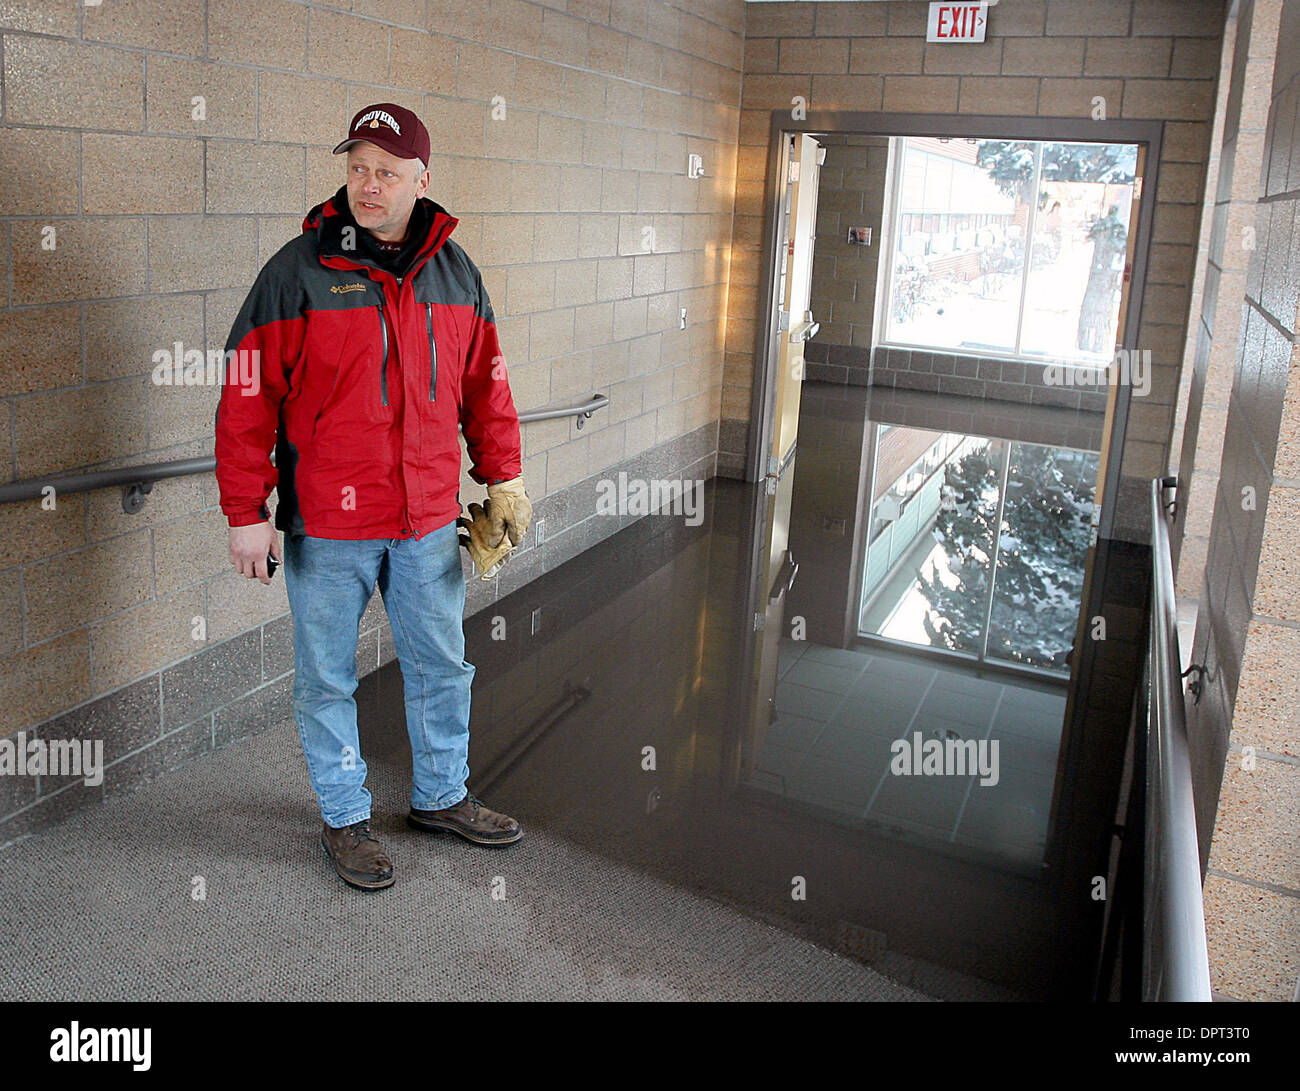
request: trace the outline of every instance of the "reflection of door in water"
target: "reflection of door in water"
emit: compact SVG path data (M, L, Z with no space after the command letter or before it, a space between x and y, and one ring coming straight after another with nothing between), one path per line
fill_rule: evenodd
M806 134L788 135L786 167L788 222L780 255L783 280L777 296L782 311L778 344L774 427L767 472L775 474L789 456L796 440L801 387L804 372L803 343L817 331L810 313L811 276L820 164L826 152L813 137Z
M766 737L768 725L775 717L775 701L780 643L783 636L791 635L787 627L786 608L787 594L797 574L797 563L789 549L789 524L795 475L793 464L778 480L769 479L773 486L768 495L762 546L762 563L756 566L755 581L750 590L753 624L757 631L755 677L751 691L756 695L752 717L749 754L758 754Z
M1096 451L877 424L869 537L864 573L859 633L1062 676L1068 675L1082 596L1099 460Z

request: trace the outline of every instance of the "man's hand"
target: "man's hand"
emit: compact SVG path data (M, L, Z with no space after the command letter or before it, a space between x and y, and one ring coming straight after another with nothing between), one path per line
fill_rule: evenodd
M256 524L229 528L230 558L237 571L249 578L258 578L265 584L271 584L271 578L268 572L267 559L268 553L283 563L278 536L272 523L267 520Z
M492 534L491 520L483 505L472 503L468 505L468 518L458 518L457 525L466 533L458 533L460 544L466 548L478 572L479 579L487 580L498 574L515 547L502 534L498 534L496 546L488 544ZM493 506L489 499L488 506Z
M485 507L486 514L490 522L490 531L487 544L491 547L499 546L503 538L508 535L511 545L519 546L530 524L532 515L532 505L526 494L522 477L487 486L488 501Z

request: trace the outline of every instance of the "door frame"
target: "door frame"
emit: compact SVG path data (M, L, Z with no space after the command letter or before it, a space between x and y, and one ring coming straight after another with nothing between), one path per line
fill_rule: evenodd
M754 349L754 372L744 466L744 481L755 482L766 476L766 457L775 424L775 374L778 325L776 253L785 210L786 187L782 167L787 133L849 133L872 136L932 136L1146 144L1146 159L1126 306L1119 317L1123 331L1118 348L1136 349L1155 210L1164 121L1139 119L1093 120L1087 117L1060 117L930 114L810 109L802 120L792 118L790 109L773 109L770 115L764 206L762 273ZM1107 405L1109 429L1101 438L1105 470L1099 485L1103 495L1099 537L1111 537L1124 445L1115 441L1126 432L1132 393L1130 385L1112 389Z

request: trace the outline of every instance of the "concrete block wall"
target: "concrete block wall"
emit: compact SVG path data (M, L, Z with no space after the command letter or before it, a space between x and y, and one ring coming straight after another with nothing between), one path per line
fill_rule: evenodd
M1214 467L1215 493L1191 662L1207 667L1200 702L1188 702L1188 727L1205 882L1204 899L1213 984L1219 993L1244 1000L1294 1000L1300 993L1300 672L1300 577L1294 547L1300 536L1300 153L1300 0L1254 0L1253 11L1243 9L1242 34L1250 21L1277 40L1276 62L1263 89L1267 109L1248 119L1249 74L1237 88L1243 144L1255 128L1263 135L1252 156L1254 245L1239 292L1244 298L1241 336L1234 340L1219 463ZM1227 270L1221 276L1220 294L1230 290ZM1245 213L1225 213L1229 225ZM1251 48L1245 66L1259 55Z
M1063 380L1054 384L1043 381L1043 367L1032 363L966 354L878 345L870 353L870 381L872 386L887 386L1015 403L1080 409L1104 413L1107 397L1106 381L1099 381L1094 369L1065 364L1057 365Z
M1249 264L1258 242L1257 203L1264 168L1263 153L1270 102L1282 0L1247 0L1238 11L1234 49L1224 63L1226 90L1219 169L1208 235L1208 250L1204 265L1205 290L1195 327L1193 364L1185 378L1185 420L1179 449L1172 452L1171 464L1179 479L1179 515L1173 528L1179 596L1195 600L1200 594L1224 448L1224 437L1243 324L1243 308Z
M833 134L819 140L827 149L820 175L810 308L822 327L810 346L842 345L869 349L872 344L876 287L883 256L883 215L888 154L888 138ZM848 244L848 229L853 226L868 226L873 231L870 245Z
M890 111L1089 118L1099 96L1110 118L1153 119L1165 122L1146 294L1137 337L1138 348L1151 351L1154 366L1150 394L1134 399L1122 461L1117 538L1149 541L1146 484L1165 468L1186 330L1225 9L1220 0L1004 0L990 9L987 41L981 44L925 43L926 5L891 1L878 3L765 3L748 5L737 186L735 246L720 431L719 473L741 473L749 423L760 286L767 139L772 110L790 111L794 96L804 96L810 110Z
M494 305L516 403L522 411L607 393L612 403L579 429L573 418L524 425L524 477L547 529L491 585L472 581L471 612L625 525L594 513L595 482L622 469L641 476L698 479L712 475L719 409L743 40L743 0L551 0L338 0L329 4L294 0L115 0L94 6L50 0L15 0L0 6L0 443L9 480L211 454L216 386L155 386L153 352L174 346L220 348L260 265L300 230L303 214L343 184L343 161L329 152L362 104L391 99L418 112L433 136L431 196L461 218L455 236L479 265ZM284 584L250 581L233 572L213 474L159 482L139 515L124 514L118 489L60 496L52 511L27 503L0 506L0 732L89 732L106 741L107 789L7 778L0 802L0 842L107 790L126 789L152 769L234 737L227 721L246 705L284 703L292 659ZM377 596L363 619L358 652L361 673L392 658L392 640ZM703 155L705 176L686 178L687 154ZM463 503L483 494L465 475Z

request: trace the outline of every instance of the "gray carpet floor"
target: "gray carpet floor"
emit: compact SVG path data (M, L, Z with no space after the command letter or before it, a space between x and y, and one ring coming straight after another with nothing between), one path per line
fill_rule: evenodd
M134 791L0 851L0 907L7 957L0 961L0 1000L811 1000L815 999L917 1001L930 998L856 961L534 829L521 814L526 838L510 848L477 847L452 835L419 833L406 827L407 785L371 765L375 828L395 862L396 885L374 894L355 891L337 877L318 843L320 823L295 730L290 723L189 762Z

